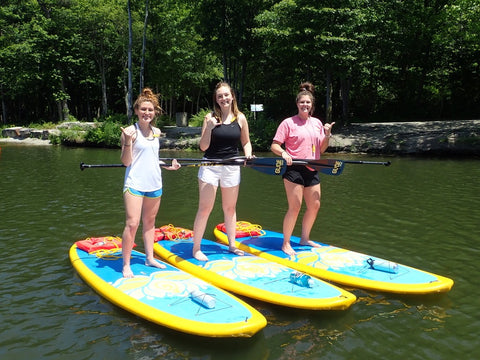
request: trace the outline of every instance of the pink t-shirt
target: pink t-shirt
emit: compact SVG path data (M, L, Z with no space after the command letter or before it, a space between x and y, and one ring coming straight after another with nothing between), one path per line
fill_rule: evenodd
M325 134L323 124L318 118L310 117L305 121L301 119L297 114L282 121L278 128L273 140L285 145L286 151L295 159L319 159L321 146L325 138Z

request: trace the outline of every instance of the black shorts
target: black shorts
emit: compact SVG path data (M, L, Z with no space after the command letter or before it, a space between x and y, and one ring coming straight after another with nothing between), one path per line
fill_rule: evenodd
M317 171L308 169L305 165L293 165L292 166L288 166L285 172L282 177L287 180L296 184L302 185L305 187L310 187L315 185L320 184L320 179Z

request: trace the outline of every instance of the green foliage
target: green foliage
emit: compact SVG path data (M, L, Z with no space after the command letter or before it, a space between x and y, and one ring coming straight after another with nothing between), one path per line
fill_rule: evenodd
M85 138L86 143L92 146L99 146L115 148L116 147L120 147L120 143L121 131L120 126L118 123L111 121L104 121L98 126L90 128L86 133Z
M207 114L213 110L209 109L205 109L202 109L197 113L193 115L192 116L189 120L189 126L196 127L202 127L204 119Z
M167 126L173 126L176 124L176 120L166 114L165 114L158 116L156 119L155 126L161 128Z
M44 122L40 123L30 123L28 126L28 128L37 129L52 129L56 127L56 126L54 123L50 122Z
M57 144L59 143L65 145L77 145L85 143L85 140L87 132L82 130L72 129L65 129L60 132L60 135L52 135L51 134L50 139L53 143Z
M251 142L253 150L262 152L266 151L270 151L270 147L277 128L278 127L278 123L272 119L267 117L264 112L257 112L255 117L252 112L247 112L244 113L247 117L249 125L250 137Z
M265 104L265 117L279 119L292 114L297 85L306 79L316 84L317 112L322 118L327 113L335 119L350 121L461 118L477 117L480 100L480 8L477 0L430 1L312 0L166 0L159 2L151 1L145 29L145 2L131 1L133 34L132 71L134 94L138 93L140 68L143 64L145 84L163 95L161 105L167 115L159 119L160 126L173 125L176 112L198 113L192 119L199 124L201 109L211 108L211 90L220 78L229 81L237 92L240 106L254 102ZM70 117L90 121L99 115L103 120L110 114L126 114L126 104L128 24L125 0L12 1L4 0L0 9L0 98L2 123L24 125L33 122L59 123ZM144 28L146 32L145 62L142 63L142 40ZM103 136L91 135L94 140Z

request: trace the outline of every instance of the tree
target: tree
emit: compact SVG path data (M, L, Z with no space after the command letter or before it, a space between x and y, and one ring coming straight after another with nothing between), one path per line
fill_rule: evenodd
M147 37L147 47L145 72L146 78L163 96L163 102L162 106L170 116L174 116L176 111L187 111L187 104L191 105L191 111L199 109L201 94L209 90L212 80L219 79L221 75L218 60L211 52L201 46L201 38L195 30L198 20L196 16L196 1L186 1L180 2L172 0L167 0L157 4L152 4L149 24L151 29ZM204 105L208 107L208 100Z
M290 99L288 103L293 105L291 99L299 83L306 80L313 82L320 89L325 89L325 103L324 108L326 120L331 122L333 114L333 107L332 102L333 90L336 79L340 79L340 86L344 107L342 113L344 119L348 114L350 79L351 73L355 71L355 62L358 50L358 37L357 29L361 22L359 14L353 7L352 1L318 1L314 2L302 0L284 0L274 4L271 8L263 12L257 16L258 25L254 33L264 40L268 61L264 62L265 69L261 73L268 74L275 74L280 71L284 74L281 78L289 88L288 92ZM272 83L277 89L281 89L281 85L273 79L268 78L264 83ZM287 112L284 105L277 106L283 113ZM287 99L281 99L281 103L286 103Z

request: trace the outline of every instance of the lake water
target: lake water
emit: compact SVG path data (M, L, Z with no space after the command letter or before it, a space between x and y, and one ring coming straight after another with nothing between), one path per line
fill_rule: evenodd
M322 207L311 238L341 247L381 257L452 278L455 282L453 289L445 294L422 296L400 296L350 289L359 299L349 310L336 312L291 310L246 299L264 314L268 321L267 327L250 339L212 339L196 337L172 331L140 319L104 300L80 279L70 264L68 250L73 242L90 236L121 235L124 223L122 189L124 168L79 170L80 162L97 164L119 163L119 150L71 148L48 146L21 146L0 142L0 273L2 277L0 288L0 359L142 359L297 359L474 359L479 350L480 318L480 196L479 190L480 162L473 159L377 158L332 154L328 157L359 160L392 161L391 167L347 164L341 176L322 176ZM239 220L246 220L280 232L286 204L282 179L246 168L242 172L242 181L237 211ZM183 168L175 172L164 171L164 194L156 225L172 224L191 229L197 206L197 168ZM223 221L219 195L209 222L209 229ZM162 156L197 157L201 154L185 152L163 152ZM143 250L142 240L137 238L138 249ZM205 238L213 238L212 231L206 231Z

